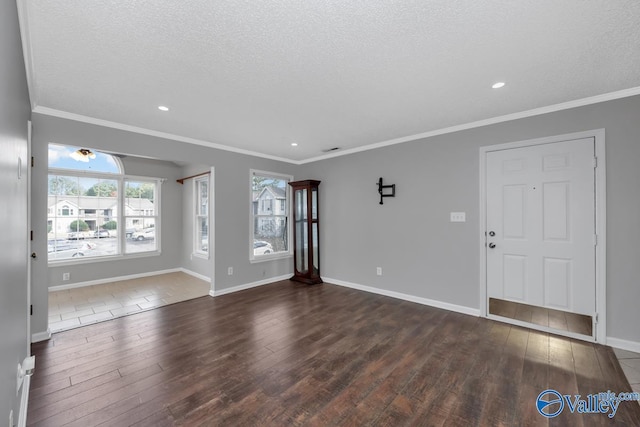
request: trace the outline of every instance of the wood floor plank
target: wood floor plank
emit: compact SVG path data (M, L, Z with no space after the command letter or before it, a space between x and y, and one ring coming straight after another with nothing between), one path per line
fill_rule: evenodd
M549 421L536 412L535 400L541 391L551 387L566 395L610 390L618 392L629 386L610 348L534 331L484 319L328 284L310 286L284 281L215 298L204 297L53 335L50 341L31 346L38 361L32 383L28 422L32 426L226 426L300 426L333 425L426 426L595 425L603 419L564 412ZM640 425L640 405L622 404L615 419L606 425ZM536 316L535 309L520 316Z

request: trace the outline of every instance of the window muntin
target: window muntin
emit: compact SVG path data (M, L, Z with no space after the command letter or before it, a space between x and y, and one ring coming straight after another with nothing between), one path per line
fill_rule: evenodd
M119 159L109 154L93 151L94 157L87 162L72 160L69 155L78 149L49 143L49 169L47 222L48 244L48 261L53 262L119 256L135 253L160 251L155 227L159 224L159 210L158 197L160 180L151 178L135 179L126 177ZM130 233L119 225L123 223L130 227L135 221L136 225ZM130 242L141 235L143 239Z
M290 193L288 183L292 180L291 176L259 171L251 171L251 192L252 196L251 207L251 236L250 259L255 261L291 255L289 237L289 201Z
M110 213L118 204L117 190L118 186L118 179L107 179L55 174L50 174L48 190L48 257L49 261L76 259L84 259L105 256L112 256L120 253L117 239L103 239L111 236L111 231L101 234L101 230L117 229L117 219L113 219L110 215L104 216L86 213L99 210ZM103 188L108 188L114 191L105 192Z
M203 177L194 179L194 199L195 203L194 210L194 254L208 255L209 241L209 179L208 175Z

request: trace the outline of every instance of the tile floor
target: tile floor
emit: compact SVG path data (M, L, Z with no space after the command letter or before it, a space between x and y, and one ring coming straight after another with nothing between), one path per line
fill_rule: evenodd
M640 353L636 353L615 348L613 349L625 374L630 384L633 391L640 393Z
M184 273L176 272L161 275L53 292L49 293L49 326L52 333L74 328L174 303L208 295L210 287L209 283ZM633 391L640 392L640 354L614 348L615 353Z
M186 300L208 295L210 288L210 283L181 272L153 276L65 290L49 292L49 327L52 333L70 329L135 313Z

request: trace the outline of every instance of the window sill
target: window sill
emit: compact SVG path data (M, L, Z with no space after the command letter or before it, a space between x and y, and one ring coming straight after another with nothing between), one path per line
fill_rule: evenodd
M288 252L282 254L264 255L256 257L250 258L250 263L259 263L277 260L291 258L293 258L293 254Z
M108 262L121 261L131 259L154 257L161 255L161 251L155 251L151 252L137 253L123 255L103 256L99 257L82 258L78 258L66 260L56 260L48 261L48 267L68 266L84 264L95 263Z
M193 252L192 254L192 258L197 258L207 260L209 259L209 254L207 253Z

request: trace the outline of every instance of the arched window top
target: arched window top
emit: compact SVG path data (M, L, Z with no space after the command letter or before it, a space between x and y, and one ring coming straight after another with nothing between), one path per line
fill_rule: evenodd
M49 144L48 149L48 164L49 168L96 172L114 174L124 174L124 170L121 162L119 158L113 155L90 149L76 147L56 144Z

